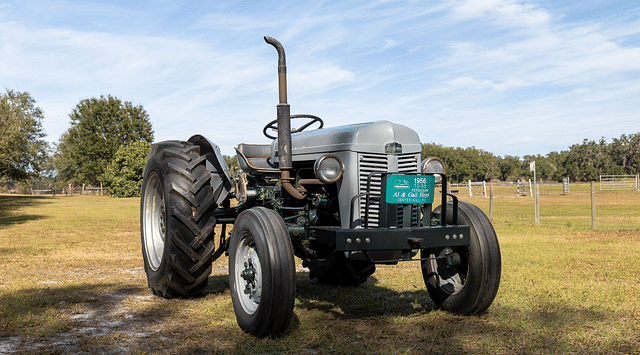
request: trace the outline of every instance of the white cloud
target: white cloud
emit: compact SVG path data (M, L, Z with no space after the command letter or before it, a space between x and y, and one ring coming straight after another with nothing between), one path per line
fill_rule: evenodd
M292 86L297 88L306 94L309 94L321 92L338 85L343 85L353 81L355 75L351 72L343 69L335 65L327 65L311 67L305 65L301 65L296 68L296 71L288 74Z
M0 14L0 86L31 92L45 111L45 128L53 141L67 128L69 111L81 99L108 93L142 106L150 113L157 139L184 139L195 132L210 136L228 155L239 141L262 141L261 126L275 117L277 99L276 52L262 41L262 35L276 36L286 47L292 112L319 113L329 125L388 118L415 128L426 141L478 147L500 154L518 155L544 152L549 147L557 149L579 141L595 130L598 136L615 136L637 119L640 106L637 87L640 68L639 23L632 15L588 18L573 22L569 6L559 10L552 4L539 5L530 1L466 1L456 2L393 1L347 2L293 2L286 4L251 2L251 6L230 2L174 3L159 7L153 2L95 4L88 2L29 2L11 3L0 6L8 11ZM577 141L567 133L576 119L582 122L576 130ZM532 141L521 137L522 130L528 130L527 137L538 137ZM599 3L588 4L598 10ZM508 141L519 143L509 148Z
M477 19L486 16L495 22L500 24L518 27L523 27L538 26L546 24L550 20L550 15L545 11L541 10L535 5L521 3L510 0L488 0L484 1L466 0L457 5L453 6L454 15L461 20Z
M470 42L457 42L450 45L452 51L450 55L440 60L439 66L445 70L452 68L451 73L458 77L474 77L483 82L502 83L502 89L530 86L563 84L582 85L596 85L601 78L629 71L640 71L640 48L624 46L616 42L615 38L608 37L600 27L584 27L550 26L542 31L530 34L524 38L511 38L507 36L497 44L490 41Z

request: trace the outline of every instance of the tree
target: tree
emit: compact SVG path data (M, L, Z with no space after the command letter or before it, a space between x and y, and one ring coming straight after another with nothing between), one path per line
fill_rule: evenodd
M498 169L499 174L498 179L502 181L514 181L518 180L522 176L521 172L522 162L519 157L507 155L503 158L499 158L497 163Z
M606 174L622 174L623 170L621 166L615 164L611 151L611 146L607 144L603 137L599 142L594 141L584 140L582 144L575 144L571 146L569 152L563 156L561 164L567 176L576 181L595 181L599 179L599 175Z
M538 181L551 181L558 180L557 173L558 170L557 165L555 162L555 155L553 155L558 153L552 152L555 154L549 153L546 157L539 154L535 155L525 155L523 158L523 163L521 171L521 175L530 179L532 179L534 174L530 170L530 163L535 161L536 173ZM558 179L561 180L562 176Z
M640 173L640 133L628 135L623 134L619 139L614 138L610 145L603 137L598 141L583 140L582 144L574 144L568 150L559 152L553 151L544 156L540 155L525 155L522 159L516 156L497 157L490 153L472 147L468 148L454 148L441 146L434 143L422 144L422 157L435 156L442 158L445 163L449 182L464 182L468 180L478 181L498 178L503 181L513 181L520 178L533 178L533 173L528 169L532 161L536 161L536 172L538 180L561 181L565 176L574 181L593 181L598 180L600 175L617 174L625 174L634 175Z
M144 141L149 143L153 142L153 130L148 115L142 106L134 106L129 102L122 102L120 99L110 96L104 97L87 99L83 100L75 107L70 115L71 121L71 126L61 137L55 159L59 175L64 179L72 182L96 184L117 151L124 146L128 146L137 141Z
M235 178L236 176L237 170L240 169L239 164L237 158L237 156L230 156L224 155L223 157L226 164L229 170L231 176Z
M473 147L467 148L458 148L444 147L434 143L422 145L422 158L433 156L443 159L446 167L446 174L450 182L464 182L469 180L476 181L486 181L498 177L498 160L493 154Z
M613 158L617 165L621 166L624 174L630 174L634 175L640 173L640 133L628 135L623 134L619 139L613 139L613 143L611 145L611 153Z
M139 197L141 192L144 169L147 160L147 156L151 149L151 144L145 141L137 141L126 147L121 147L116 153L103 174L99 179L108 189L108 194L113 197Z
M43 139L46 135L43 131L41 122L44 118L44 113L40 108L35 106L36 102L27 92L15 92L8 89L5 94L0 94L0 175L10 179L23 180L38 172L47 155L47 142Z

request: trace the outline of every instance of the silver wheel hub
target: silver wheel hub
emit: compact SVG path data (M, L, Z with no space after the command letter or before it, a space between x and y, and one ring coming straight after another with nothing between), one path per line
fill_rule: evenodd
M156 271L159 269L163 256L166 232L166 215L163 191L160 180L157 174L152 172L148 177L144 187L144 199L142 204L143 214L143 239L147 260L152 270Z
M457 270L460 268L464 269L464 265L461 265L461 259L459 254L454 252L451 248L447 247L437 256L431 253L429 262L432 270L439 270L439 273L434 274L430 283L434 286L439 288L450 294L457 293L463 289L465 281Z
M239 243L236 253L235 264L235 274L234 276L236 288L236 293L242 307L246 313L251 314L255 313L260 302L262 287L262 277L261 266L255 246L252 240L248 236L244 236Z

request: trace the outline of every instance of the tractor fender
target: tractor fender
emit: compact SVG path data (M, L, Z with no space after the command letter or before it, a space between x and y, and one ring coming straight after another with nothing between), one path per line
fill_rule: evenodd
M194 135L187 141L200 147L200 154L205 156L207 160L206 169L212 173L212 186L216 189L223 189L215 202L219 205L227 198L231 190L232 184L232 180L227 165L221 152L218 146L202 135Z

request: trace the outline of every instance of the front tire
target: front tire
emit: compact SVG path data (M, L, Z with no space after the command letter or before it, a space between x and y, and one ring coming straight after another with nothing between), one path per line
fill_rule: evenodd
M470 225L470 245L466 247L440 248L422 249L422 258L428 258L422 262L422 273L429 295L437 307L446 310L463 315L474 315L482 313L491 305L498 291L501 274L501 258L499 246L496 234L490 221L481 209L471 204L462 201L458 202L458 224ZM448 203L448 211L452 211L453 203ZM451 222L449 213L447 222Z
M272 210L262 207L256 207L242 212L236 220L232 232L229 249L229 281L232 301L238 324L244 331L257 337L280 336L288 329L292 318L296 292L295 267L293 248L285 225L281 217Z
M168 298L197 296L207 285L207 279L212 269L212 256L215 250L214 229L216 221L211 212L216 208L216 201L211 183L211 174L206 168L206 158L201 155L199 146L186 142L161 142L154 145L148 157L143 179L140 215L142 251L149 286L155 294Z

